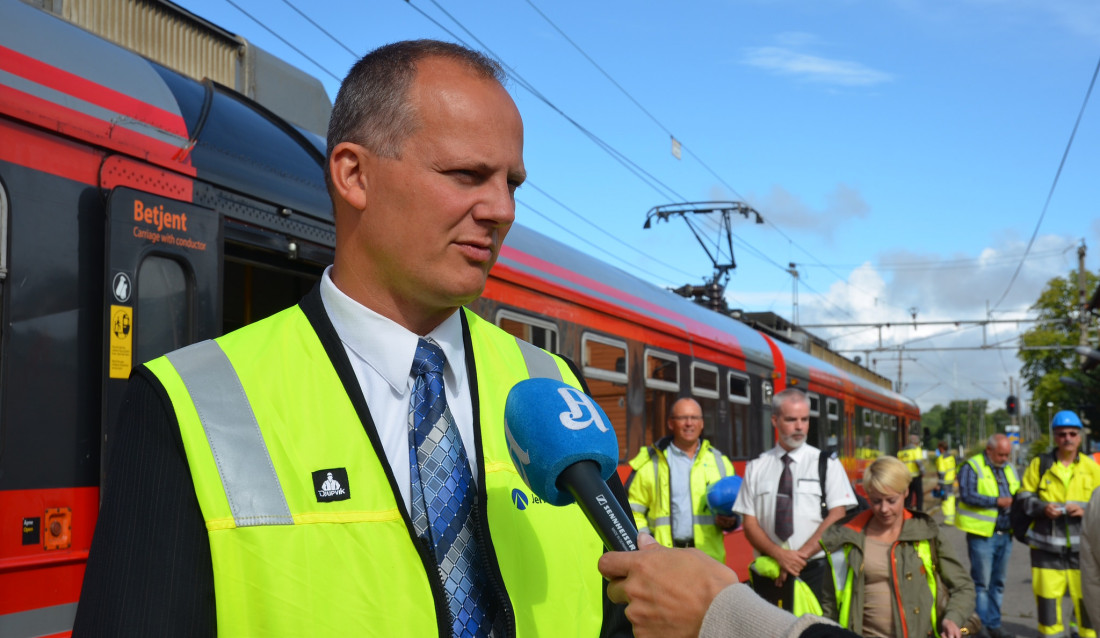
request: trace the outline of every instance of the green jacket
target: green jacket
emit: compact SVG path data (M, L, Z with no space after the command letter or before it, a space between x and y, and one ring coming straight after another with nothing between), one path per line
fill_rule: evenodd
M942 600L946 596L946 605L940 604L937 615L939 625L945 617L961 627L975 610L975 589L966 569L959 561L950 545L938 536L938 523L926 514L906 510L902 531L892 549L892 592L895 638L922 638L926 636L938 636L940 627L932 625L932 604L937 595ZM843 519L826 530L820 542L833 568L833 578L827 579L820 598L824 615L837 621L859 635L863 633L864 580L863 575L864 530L873 515L872 511L866 510ZM916 548L922 540L935 548L931 553L939 558L935 567L940 584L935 594L930 589L924 566ZM843 590L850 577L850 616L843 622L839 617L838 591Z

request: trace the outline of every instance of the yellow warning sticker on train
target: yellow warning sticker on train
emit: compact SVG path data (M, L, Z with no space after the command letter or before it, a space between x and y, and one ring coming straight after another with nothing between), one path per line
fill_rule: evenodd
M133 364L133 347L132 334L133 308L129 306L111 305L110 309L109 336L109 378L124 379L128 378Z

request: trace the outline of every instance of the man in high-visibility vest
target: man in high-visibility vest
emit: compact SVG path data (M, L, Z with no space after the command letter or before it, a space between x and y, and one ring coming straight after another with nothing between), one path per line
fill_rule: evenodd
M950 525L955 525L955 498L954 485L956 477L956 460L954 454L949 448L945 441L940 441L937 447L936 467L939 481L939 487L941 502L941 511L943 515L943 524Z
M960 469L958 475L960 492L955 526L967 533L967 547L976 594L976 609L986 630L992 638L1006 638L1007 634L1001 628L1001 610L1006 572L1012 548L1010 513L1013 497L1019 488L1019 481L1009 459L1013 445L1004 434L996 434L989 438L984 452L969 459Z
M335 219L335 261L300 304L212 341L200 342L138 367L131 379L108 465L109 482L89 558L73 633L90 636L465 636L630 635L622 608L609 604L597 563L604 547L578 506L556 507L531 499L509 456L503 411L510 389L524 378L556 378L577 389L583 384L568 362L517 338L462 307L480 297L515 215L515 190L525 179L522 120L497 62L454 43L418 39L384 45L353 64L337 95L329 127L326 177ZM167 533L138 532L137 521L166 524ZM624 504L627 497L614 473L607 485Z
M1051 431L1055 448L1048 458L1041 455L1033 459L1024 475L1019 497L1024 500L1026 512L1033 519L1026 538L1031 549L1032 583L1036 599L1039 630L1042 635L1061 635L1064 631L1061 600L1068 589L1074 604L1076 622L1071 625L1072 632L1084 638L1097 638L1096 624L1099 619L1092 619L1083 611L1080 563L1080 551L1082 524L1088 502L1094 489L1100 486L1100 466L1090 456L1079 454L1083 426L1077 415L1070 411L1060 411L1052 418Z
M897 455L899 459L905 462L910 471L911 481L909 489L907 508L919 511L923 510L923 482L922 477L926 453L921 446L921 440L919 434L911 433L909 437L909 445L898 451Z
M722 563L725 559L724 531L736 528L737 516L723 516L710 509L706 496L708 487L722 478L735 475L734 468L730 460L702 436L704 425L702 407L694 398L684 397L674 402L667 420L669 435L642 449L630 465L634 471L627 483L628 499L639 531L650 533L659 543L667 547L696 547Z

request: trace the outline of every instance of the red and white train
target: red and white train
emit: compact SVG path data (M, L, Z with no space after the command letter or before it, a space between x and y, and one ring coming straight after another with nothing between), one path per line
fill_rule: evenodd
M323 180L324 140L233 90L212 81L199 82L18 0L0 0L0 553L0 634L11 638L69 633L97 515L114 416L132 366L194 341L216 336L295 303L314 283L333 253L332 215ZM583 369L593 394L615 424L622 462L665 433L665 415L674 398L693 395L704 407L705 433L739 467L772 445L769 398L790 385L804 389L812 400L812 444L835 447L853 478L861 472L862 444L891 454L919 417L915 402L517 224L511 232L476 312L518 336L571 358ZM168 3L133 2L134 6L217 38L233 37ZM743 570L743 539L732 533L730 563ZM165 521L133 521L145 534L166 534Z

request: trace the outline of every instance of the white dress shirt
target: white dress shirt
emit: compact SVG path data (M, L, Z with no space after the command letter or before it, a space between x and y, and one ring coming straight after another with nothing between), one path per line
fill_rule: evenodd
M410 503L409 406L413 388L412 363L420 336L351 299L336 287L331 278L331 265L323 273L320 285L322 302L336 332L344 346L363 393L388 461L407 509ZM475 483L478 479L474 443L472 404L466 370L460 311L456 311L428 335L440 346L446 358L443 376L447 403L461 436Z
M790 452L791 461L793 508L793 532L786 542L780 541L775 534L775 506L779 480L783 469L782 456L788 452L778 445L747 464L742 484L733 508L734 512L755 517L772 542L786 549L799 549L814 533L823 520L820 507L821 487L818 469L819 450L811 445L805 444ZM856 499L843 467L837 459L829 459L827 467L825 488L827 508L856 505ZM824 557L824 551L819 551L812 558Z

